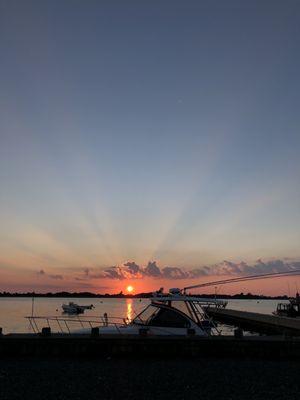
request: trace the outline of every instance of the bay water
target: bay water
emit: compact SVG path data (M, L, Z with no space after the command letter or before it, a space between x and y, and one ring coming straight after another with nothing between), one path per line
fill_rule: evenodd
M31 326L26 316L31 316L33 311L34 316L50 316L54 318L63 316L61 305L72 301L81 305L88 305L93 304L95 308L88 310L82 315L66 316L70 320L74 319L74 326L78 327L78 319L98 321L106 313L109 319L113 317L125 318L129 322L151 301L148 299L90 298L48 298L42 297L38 298L20 297L9 297L7 298L0 298L0 327L2 327L4 333L27 333L32 332ZM227 308L238 310L254 312L265 314L270 314L276 309L277 305L282 300L228 300ZM222 333L227 334L233 332L231 327L221 326ZM45 318L41 322L45 325Z

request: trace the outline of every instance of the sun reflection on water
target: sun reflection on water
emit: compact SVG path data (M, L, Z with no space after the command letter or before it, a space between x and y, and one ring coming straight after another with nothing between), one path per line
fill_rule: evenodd
M126 318L128 322L131 322L132 321L133 313L132 303L133 303L132 299L126 299Z

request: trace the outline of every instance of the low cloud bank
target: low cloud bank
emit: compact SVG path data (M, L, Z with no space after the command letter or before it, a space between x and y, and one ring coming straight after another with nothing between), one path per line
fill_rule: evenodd
M59 280L63 280L63 276L59 274L47 274L42 268L39 272L38 270L38 275L41 276L47 277L51 279Z
M128 262L118 266L113 266L97 273L94 273L92 269L85 268L82 276L76 278L77 280L96 279L111 279L115 280L136 279L141 279L149 277L154 278L177 280L184 279L196 279L200 277L215 275L229 275L236 276L261 274L283 272L287 272L300 269L300 262L291 262L280 260L275 260L264 262L260 259L255 262L252 266L244 262L237 263L226 261L210 266L205 266L189 270L186 270L181 268L168 266L163 268L160 268L155 261L151 261L144 267L139 265L134 262Z

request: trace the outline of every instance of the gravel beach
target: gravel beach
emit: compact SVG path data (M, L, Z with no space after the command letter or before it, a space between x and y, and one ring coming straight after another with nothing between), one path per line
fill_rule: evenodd
M153 359L60 359L49 359L26 358L22 359L2 359L0 363L0 400L14 399L47 400L86 399L90 400L129 399L170 399L174 400L185 399L251 399L279 400L299 399L300 393L300 363L293 361L236 360L230 359L173 359L169 360Z

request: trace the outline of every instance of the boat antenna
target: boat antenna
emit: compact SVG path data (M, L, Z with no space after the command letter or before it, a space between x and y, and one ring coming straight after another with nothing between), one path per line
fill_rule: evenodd
M199 284L191 286L185 287L181 290L185 295L187 290L197 288L211 286L221 285L238 282L239 282L254 280L281 277L293 275L300 275L300 269L296 269L298 270L294 270L283 272L278 272L265 274L244 276L236 278L226 279L217 281L213 281Z

